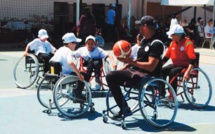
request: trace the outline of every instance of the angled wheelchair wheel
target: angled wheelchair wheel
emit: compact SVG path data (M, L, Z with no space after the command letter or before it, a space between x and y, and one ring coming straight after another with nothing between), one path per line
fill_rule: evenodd
M46 108L50 108L52 109L56 108L54 103L53 96L53 90L54 84L52 80L48 80L44 78L43 78L39 85L37 92L37 97L40 104Z
M78 77L70 75L62 78L55 84L54 89L54 102L56 106L56 107L62 115L72 118L74 118L80 116L86 112L91 106L92 100L90 88L87 82L84 82L85 86L82 92L82 96L86 97L86 101L80 103L76 97L74 95L74 89L76 88L77 84L75 84L79 81Z
M137 108L139 101L138 103L138 98L139 90L138 90L134 88L128 87L130 88L126 87L122 87L122 90L121 88L123 95L123 96L125 100L130 108L131 111L133 111ZM120 110L115 101L113 96L112 95L111 91L109 90L106 97L106 101L107 111L111 113L112 114L119 112Z
M13 72L13 76L14 76L15 83L19 88L23 88L24 89L29 87L34 84L34 83L36 80L38 76L39 68L39 63L37 58L33 54L29 54L25 57L21 57L15 65Z
M176 116L178 107L178 104L175 92L174 91L170 84L165 81L165 80L157 78L154 78L150 80L140 88L139 100L139 104L140 110L142 115L146 121L148 123L154 127L161 128L169 126L174 120ZM166 96L161 96L161 88L165 86L166 92Z
M209 103L211 99L212 95L212 86L209 78L205 72L200 68L194 68L191 70L190 79L188 81L184 81L183 84L183 85L185 96L189 103L195 107L196 108L205 108Z

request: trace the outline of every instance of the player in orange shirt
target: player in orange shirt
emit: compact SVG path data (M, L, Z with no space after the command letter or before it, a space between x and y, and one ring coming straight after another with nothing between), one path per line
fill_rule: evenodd
M185 80L189 79L190 75L189 75L192 68L193 68L196 58L195 51L194 53L194 48L193 44L191 40L185 37L186 35L184 31L183 27L177 24L178 25L174 25L167 33L168 36L172 38L172 41L163 59L163 64L165 64L170 58L172 61L172 63L167 65L162 68L162 75L165 80L168 75L170 80L178 73L182 71L182 69L187 68L187 69L183 77L184 77L184 81ZM175 79L171 84L175 91L176 91L177 87L177 79ZM166 93L160 93L164 95Z

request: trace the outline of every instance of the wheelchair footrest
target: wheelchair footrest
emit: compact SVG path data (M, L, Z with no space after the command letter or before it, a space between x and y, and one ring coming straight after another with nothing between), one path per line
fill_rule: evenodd
M52 74L46 73L44 77L45 77L46 80L56 80L60 77L59 76L58 74Z

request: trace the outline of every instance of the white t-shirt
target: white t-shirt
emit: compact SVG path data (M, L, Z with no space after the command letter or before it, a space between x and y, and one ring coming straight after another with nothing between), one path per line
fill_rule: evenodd
M137 58L137 53L140 47L138 44L134 44L136 45L132 46L131 50L132 48L132 51L130 57L133 59Z
M177 19L176 18L172 18L171 21L170 26L170 30L172 26L178 24L179 24Z
M211 38L212 37L213 33L213 27L212 27L207 24L204 29L205 34L205 38ZM208 36L209 32L211 35L211 36Z
M64 47L59 48L54 55L50 60L50 61L59 62L61 64L62 68L62 74L69 74L73 71L69 64L69 62L75 62L75 59L73 55L73 51L71 51L68 47L62 46Z
M38 55L40 53L44 53L48 54L52 52L54 52L55 48L47 41L43 42L38 38L35 39L28 44L29 47L30 45L30 50L34 50L35 51L35 55Z
M82 57L84 60L93 59L102 59L106 57L107 57L108 53L99 47L96 47L91 51L88 50L87 47L82 47L78 49L75 53L75 57L80 58L78 57Z

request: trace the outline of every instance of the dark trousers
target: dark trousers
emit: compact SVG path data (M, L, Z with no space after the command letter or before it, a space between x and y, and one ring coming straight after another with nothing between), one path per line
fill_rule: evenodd
M103 59L92 59L88 60L87 61L85 60L83 64L87 67L87 73L86 71L87 76L86 81L90 81L89 80L91 76L93 71L94 71L95 75L95 81L98 83L100 83L100 79L99 79L101 74L102 60Z
M115 42L116 41L116 37L114 36L116 36L116 32L115 27L114 25L107 24L106 33L106 41L109 42L113 42L111 41Z
M171 64L169 65L168 65L162 68L162 76L165 81L166 79L166 77L169 76L169 81L173 80L172 79L176 74L181 72L183 68L186 68L184 67L175 67ZM173 88L176 94L177 92L177 78L176 78L172 81L171 85Z
M74 91L74 92L77 96L78 97L82 96L82 92L85 85L84 82L80 81L79 81L75 84L77 84L77 86L75 90ZM86 81L87 76L86 73L82 72L80 72L84 77ZM74 72L72 72L71 75L73 75L77 76L78 75Z
M109 88L110 89L113 96L115 100L121 111L123 110L123 105L126 109L128 106L128 105L123 96L120 86L129 86L127 87L133 86L137 84L141 81L142 77L142 74L138 74L135 72L137 74L131 73L133 72L127 69L125 70L121 70L113 71L109 72L106 76L106 80Z
M53 55L48 55L45 53L40 53L39 52L38 57L43 59L44 61L44 72L45 74L48 70L49 71L50 66L49 65L49 61Z

